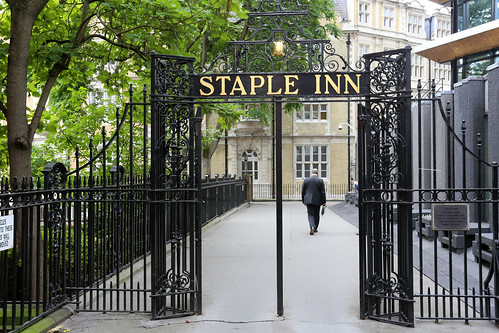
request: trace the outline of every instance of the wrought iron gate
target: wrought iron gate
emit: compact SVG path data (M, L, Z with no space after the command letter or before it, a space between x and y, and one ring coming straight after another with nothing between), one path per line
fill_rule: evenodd
M410 75L410 47L403 50L390 51L365 55L366 67L370 69L370 83L371 95L366 99L365 106L359 108L359 191L360 279L361 317L374 319L412 326L414 321L412 268L412 235L411 220L412 200L411 129L410 115L411 98ZM395 250L399 251L397 261L394 255Z
M201 191L201 145L200 118L195 116L193 102L189 97L191 88L189 77L192 74L194 59L190 58L157 55L153 54L151 69L152 90L151 95L152 110L151 149L152 158L151 165L151 216L152 256L151 260L152 280L152 315L154 319L201 313L201 221L200 217Z
M494 126L485 114L483 102L486 95L482 77L455 87L453 94L437 96L434 82L429 84L426 92L420 83L417 92L411 101L410 72L410 49L365 55L366 64L371 74L371 94L359 108L359 206L361 318L369 318L412 327L416 319L489 320L499 323L499 303L498 299L499 279L499 214L498 163L486 160L498 156L495 143L481 138L489 138Z

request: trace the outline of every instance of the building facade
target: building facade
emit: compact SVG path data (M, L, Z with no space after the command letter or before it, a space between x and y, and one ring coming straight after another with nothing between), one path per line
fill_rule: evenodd
M341 197L351 189L352 181L356 181L357 123L357 103L339 102L322 102L318 99L316 103L303 103L299 110L283 114L283 198L298 199L303 180L310 176L311 169L318 168L320 175L325 181L329 198ZM429 38L450 34L450 13L447 8L439 6L428 8L417 1L391 0L338 0L336 6L339 17L338 23L343 32L343 38L331 41L337 53L347 58L352 66L365 54L420 45ZM220 140L216 150L211 159L211 174L251 175L254 183L254 198L271 199L274 192L274 145L272 124L266 126L253 119L243 119ZM416 89L419 78L424 81L434 78L439 90L448 90L450 81L450 66L430 62L418 55L413 55L412 62L413 85Z

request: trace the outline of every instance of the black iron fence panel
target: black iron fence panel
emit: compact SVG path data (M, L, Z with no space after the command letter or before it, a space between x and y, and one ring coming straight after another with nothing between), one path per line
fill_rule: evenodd
M460 94L465 93L468 99L468 87L456 89L455 95L436 97L434 82L429 93L424 93L420 85L413 109L414 133L413 149L414 163L417 168L414 174L414 183L412 221L415 255L415 266L418 270L416 282L415 298L418 303L416 317L435 320L441 319L490 320L499 323L499 301L498 297L499 281L499 245L498 230L499 208L498 163L487 161L487 156L493 156L497 150L495 142L483 139L487 124L479 107L458 105L456 101L461 101ZM378 199L383 195L378 193Z
M177 132L172 136L166 135L159 145L151 147L149 117L151 105L147 100L145 87L142 102L133 102L133 91L122 115L117 114L116 131L109 138L103 129L102 149L97 153L91 140L86 164L82 164L79 149L75 152L73 161L77 168L71 171L61 163L50 163L44 168L42 179L2 180L0 186L0 332L18 331L66 304L73 304L77 311L122 312L141 312L154 313L154 301L162 312L156 312L157 317L178 316L201 311L200 298L194 299L194 294L200 292L201 276L188 273L186 269L200 264L200 226L245 202L247 186L244 180L233 178L208 180L203 184L184 172L198 167L200 157L195 149L201 144L198 130L199 118L191 114L186 127L175 118L170 118ZM164 169L155 183L151 183L151 161L163 163ZM152 270L154 249L159 249L155 256L164 271ZM201 215L198 211L209 212L212 207L216 208L214 214ZM174 168L167 169L171 161L180 161ZM160 155L153 153L159 146ZM186 151L190 151L188 159L184 157ZM188 143L197 142L197 146Z
M247 202L247 185L246 180L242 179L227 177L229 178L205 178L202 184L203 212L201 213L202 225L203 225L229 211Z
M275 185L271 184L257 183L253 183L253 200L275 200ZM345 200L345 194L349 191L349 186L346 184L325 184L326 196L327 200ZM302 184L282 184L282 196L284 200L301 200Z
M13 248L0 252L0 332L15 331L68 303L74 304L78 311L121 312L151 312L151 271L147 268L151 262L150 187L149 178L123 176L119 182L111 174L105 182L101 177L66 177L63 164L51 164L46 168L47 174L45 181L23 181L16 190L10 189L7 181L3 181L0 187L0 218L13 217ZM246 181L239 178L207 179L202 185L202 207L205 214L200 218L203 224L246 202ZM193 215L185 201L172 202L167 208L190 219ZM187 276L180 276L182 283L189 281ZM167 278L170 284L173 278L170 273ZM6 229L2 229L2 235L7 235ZM173 251L167 256L179 255ZM2 237L2 242L10 240ZM55 168L62 172L53 172Z

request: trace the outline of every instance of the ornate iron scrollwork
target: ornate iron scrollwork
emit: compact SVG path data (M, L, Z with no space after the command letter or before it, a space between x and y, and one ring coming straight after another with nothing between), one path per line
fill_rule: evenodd
M387 297L395 297L408 299L407 290L408 290L406 282L399 278L397 274L392 272L393 276L388 279L384 279L376 273L369 280L369 292L372 296Z
M45 190L52 190L47 193L46 201L48 202L46 215L48 220L43 222L45 222L49 231L48 239L49 245L48 252L48 264L52 267L49 279L49 304L53 307L64 302L66 298L62 286L61 277L59 273L62 267L65 263L62 261L63 255L62 251L64 246L62 234L65 221L64 211L62 205L59 201L61 196L58 190L65 187L67 176L67 168L61 163L48 163L43 170Z
M388 52L371 56L367 55L367 61L371 69L370 75L371 95L384 97L380 100L372 99L366 114L362 115L362 120L370 134L370 142L367 148L370 152L372 168L372 182L377 185L386 184L395 185L401 183L403 175L399 170L400 152L408 150L407 141L404 136L400 134L403 114L407 109L406 98L410 96L410 91L407 91L407 83L409 79L406 74L407 58L406 50L400 51Z
M165 275L161 277L158 281L160 287L155 295L168 295L191 290L191 280L190 276L188 272L184 272L180 274L176 274L172 269L169 269Z
M367 68L363 61L357 62L353 69L344 57L336 53L325 28L321 26L313 27L307 6L295 0L278 0L274 1L259 1L257 5L250 9L245 28L236 27L229 31L229 41L225 50L206 68L197 68L196 72L241 73L298 72L331 72L353 70L362 71ZM285 52L283 56L276 56L273 52L273 44L276 40L283 43Z

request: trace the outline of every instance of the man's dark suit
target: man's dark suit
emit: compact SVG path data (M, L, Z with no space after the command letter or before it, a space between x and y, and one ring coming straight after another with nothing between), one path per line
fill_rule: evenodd
M306 179L303 184L302 189L302 201L307 207L308 218L311 231L311 234L313 234L312 230L317 231L319 224L319 216L320 206L325 204L326 200L325 189L323 180L313 173L312 176Z

